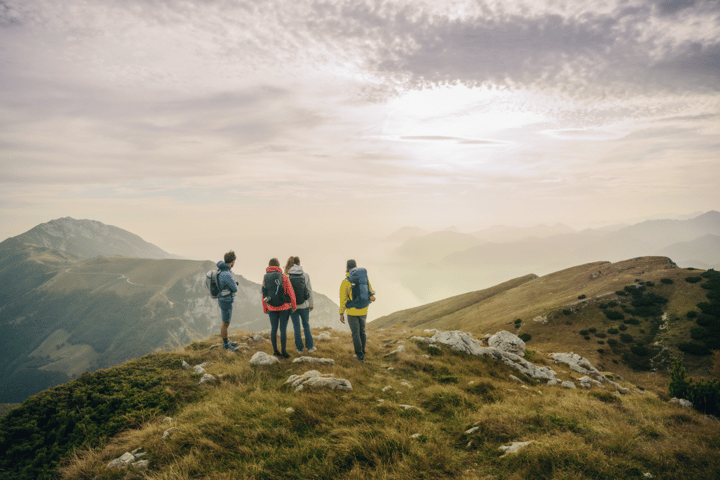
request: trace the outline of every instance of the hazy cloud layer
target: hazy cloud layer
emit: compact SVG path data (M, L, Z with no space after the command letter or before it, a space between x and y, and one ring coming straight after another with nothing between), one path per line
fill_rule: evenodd
M407 224L433 228L454 224L476 230L494 224L617 222L663 212L680 213L719 208L717 154L720 125L720 1L603 0L591 2L520 1L335 1L127 0L120 2L93 0L0 0L0 213L5 220L0 236L16 235L42 221L68 215L105 221L153 238L163 249L186 255L209 256L179 233L184 229L211 230L232 214L231 235L239 238L277 232L284 212L292 209L297 238L327 232L339 235L353 224L383 234Z

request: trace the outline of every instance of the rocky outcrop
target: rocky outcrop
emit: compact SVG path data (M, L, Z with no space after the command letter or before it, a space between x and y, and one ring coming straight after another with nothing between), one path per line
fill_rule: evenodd
M525 356L525 342L516 335L504 330L498 332L490 337L488 340L488 345L506 352L521 356Z
M289 384L294 387L296 392L300 391L306 388L327 388L333 390L352 391L352 385L348 380L336 378L333 374L323 374L314 370L310 370L301 375L292 375L286 380L285 384Z
M249 362L251 365L260 366L265 366L272 365L279 362L277 358L264 352L258 351L251 358Z
M553 370L547 367L538 367L512 351L518 351L521 344L524 353L524 342L516 336L508 332L504 332L496 338L497 347L490 346L486 347L479 341L474 339L472 334L459 331L436 332L432 337L413 337L413 339L431 344L438 343L447 345L454 350L477 356L485 356L493 358L513 368L530 377L538 380L547 381L554 379L556 374ZM503 350L506 348L511 351ZM511 338L515 336L516 340Z
M572 353L554 353L549 356L557 363L563 363L567 365L573 370L587 376L578 380L585 388L589 388L594 384L603 387L602 383L606 383L622 393L629 393L629 389L623 387L606 377L585 358L571 352Z
M325 365L335 365L335 361L332 359L313 357L307 356L298 357L293 359L292 363L311 363Z

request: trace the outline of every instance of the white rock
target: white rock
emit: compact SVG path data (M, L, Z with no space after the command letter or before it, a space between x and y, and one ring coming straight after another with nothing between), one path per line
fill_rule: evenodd
M689 401L685 399L681 399L674 397L671 399L671 403L675 403L679 404L684 407L688 408L692 408L693 406L692 402Z
M322 332L315 337L313 337L317 340L325 341L329 341L331 340L331 336L329 332L325 331L326 332Z
M413 439L417 439L421 437L422 435L418 433L411 435L412 440Z
M516 335L503 330L496 333L488 339L488 344L490 347L494 347L504 352L511 353L523 357L525 354L525 342Z
M133 454L129 452L125 452L121 457L115 459L108 464L107 468L121 468L130 465L135 459Z
M285 411L286 413L291 414L295 412L295 411L292 407L288 407Z
M382 390L382 392L387 392L385 391L389 390L393 388L390 386L385 386Z
M290 384L297 391L301 391L304 387L319 388L328 388L332 390L338 390L351 391L352 389L351 383L345 379L340 379L331 374L323 374L314 370L310 370L301 375L293 375L288 378L285 383Z
M524 383L519 378L511 374L509 378L514 381L520 383Z
M252 340L256 342L261 343L266 341L264 337L258 334L255 334L250 337Z
M320 358L316 357L304 356L293 359L292 363L313 363L327 365L335 365L335 361L332 359Z
M191 367L184 359L182 362L182 368L187 370L191 369Z
M520 449L524 448L535 441L529 441L527 442L514 442L509 445L499 447L499 450L504 452L504 454L513 453L517 453Z
M167 439L173 432L177 430L177 429L173 427L174 428L170 428L164 432L162 437L163 439Z
M465 431L465 432L466 435L470 435L476 433L478 430L479 432L480 427L475 426L477 427L473 427Z
M389 355L401 353L404 353L405 351L405 350L404 346L400 345L397 348L391 352L390 353Z
M149 465L149 461L147 460L143 460L133 463L133 467L140 469L144 469L148 468Z
M277 363L280 361L276 357L269 355L264 352L258 351L250 359L249 363L256 366L263 366L272 365Z
M417 407L413 406L400 404L399 407L404 409L407 410L416 410L420 411L422 410Z
M562 382L561 386L567 388L572 389L576 389L576 387L574 383L570 381L564 381L566 382Z
M203 384L216 381L216 377L213 376L213 375L205 373L202 377L199 382L199 384Z
M538 367L526 360L521 356L493 347L485 347L478 341L473 338L471 334L458 331L449 331L447 332L438 332L433 337L437 343L441 343L449 345L452 349L473 355L490 357L500 361L509 366L532 378L540 380L549 380L554 378L556 374L553 370L547 367Z
M194 372L197 374L205 374L206 372L202 366L200 365L198 365L194 367Z

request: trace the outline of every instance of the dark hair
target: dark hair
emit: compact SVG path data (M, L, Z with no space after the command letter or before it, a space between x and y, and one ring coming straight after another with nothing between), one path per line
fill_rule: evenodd
M276 258L271 258L269 262L269 266L274 266L279 267L280 265L279 260Z
M229 264L236 260L236 256L235 252L231 250L224 255L224 262L227 264Z
M353 259L351 259L347 261L346 267L347 271L349 271L357 267L356 261Z
M285 273L287 274L290 268L294 265L299 265L300 261L299 257L295 256L290 256L287 261L285 268Z

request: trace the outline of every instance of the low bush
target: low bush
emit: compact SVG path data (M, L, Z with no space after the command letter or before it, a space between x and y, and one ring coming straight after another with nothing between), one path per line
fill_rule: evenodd
M696 311L691 311L687 312L687 317L690 318L696 318L698 316L698 312Z
M609 328L607 331L607 333L612 334L618 334L619 332L620 331L616 328Z
M622 320L625 318L624 314L614 310L605 310L604 313L606 317L610 320Z
M579 333L580 335L587 336L589 334L588 330L581 330Z
M624 320L625 325L626 324L634 325L638 325L640 324L639 320L634 318L631 318L629 319Z
M628 327L624 324L620 324L618 327L619 330L622 331L626 331Z
M612 347L614 347L618 345L620 343L615 339L612 338L607 340L607 344Z
M624 343L631 343L635 340L634 339L631 334L622 333L624 334L620 334L620 340Z
M712 354L711 350L704 345L699 344L695 343L682 343L678 345L678 349L686 353L698 356L704 356Z
M663 278L659 281L664 284L672 284L675 282L672 279L668 278Z
M647 347L638 345L634 345L636 346L631 347L631 352L636 355L643 357L647 356L649 353L649 351Z
M572 314L572 310L567 309L563 309L562 312L565 315L570 315Z
M693 284L702 281L702 277L698 276L694 276L690 277L686 277L685 280L687 282Z
M669 396L688 400L692 402L694 408L703 413L717 416L720 412L720 380L716 379L712 380L702 380L693 385L693 379L688 377L685 369L679 360L675 358L668 390Z
M583 299L587 298L585 294L583 294L577 297L579 299Z
M523 321L519 318L517 319L513 322L517 325L521 324L522 322Z
M526 333L519 335L519 338L525 342L527 343L528 342L532 339L532 336L530 334Z

